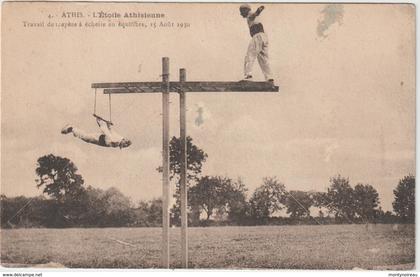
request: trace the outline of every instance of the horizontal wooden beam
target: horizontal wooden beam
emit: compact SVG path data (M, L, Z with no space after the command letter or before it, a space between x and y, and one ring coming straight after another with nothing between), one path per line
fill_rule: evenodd
M176 82L170 83L171 91L179 91L181 90L185 92L278 92L278 87L270 82L259 82L241 81L239 82L182 82L184 83Z
M158 88L160 91L162 87L162 82L121 82L117 83L94 83L92 84L92 88L99 88L103 89L116 88L129 88L134 87L149 88Z
M170 82L170 92L177 92L181 91L188 92L279 92L279 87L270 82L262 82L240 81L238 82ZM104 94L125 93L155 93L162 92L162 82L125 82L123 83L93 83L92 88L104 89Z

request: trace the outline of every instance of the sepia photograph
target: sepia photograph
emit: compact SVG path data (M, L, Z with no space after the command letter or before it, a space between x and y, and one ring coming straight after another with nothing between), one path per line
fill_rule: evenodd
M222 3L84 2L4 1L1 7L1 227L0 231L1 271L56 269L60 271L79 269L226 270L323 270L396 272L416 270L415 195L416 161L416 5L408 3L322 3L226 2Z

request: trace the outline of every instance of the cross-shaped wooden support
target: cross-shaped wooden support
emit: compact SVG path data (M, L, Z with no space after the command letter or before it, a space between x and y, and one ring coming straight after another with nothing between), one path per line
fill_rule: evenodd
M186 121L186 96L185 92L278 92L279 88L270 82L251 82L247 81L231 82L186 82L186 69L180 69L180 82L169 82L169 58L165 57L162 60L162 82L133 82L111 83L93 83L92 88L99 89L103 89L105 94L138 93L162 93L163 127L163 149L162 153L163 159L162 165L163 171L162 189L163 195L162 199L163 221L162 256L162 267L169 268L170 263L169 258L169 92L175 92L180 94L180 135L182 144L181 153L181 176L180 180L181 214L181 241L182 267L187 269L188 265L187 214L187 182L186 178L187 164Z

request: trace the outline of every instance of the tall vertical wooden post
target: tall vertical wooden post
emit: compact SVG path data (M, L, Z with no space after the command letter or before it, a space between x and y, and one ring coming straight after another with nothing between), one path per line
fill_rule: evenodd
M188 225L187 202L187 152L186 129L186 95L182 87L182 83L186 81L186 70L181 68L179 73L180 77L180 88L181 86L180 95L180 133L181 145L180 186L181 208L181 250L182 268L188 268L188 246L187 229Z
M180 191L181 195L181 236L182 266L187 269L188 263L187 216L187 153L186 128L186 98L185 91L192 92L226 92L231 91L248 92L278 92L280 89L269 82L214 82L210 81L196 82L187 82L185 69L180 69L180 82L169 82L169 58L165 56L162 60L162 83L158 82L131 82L109 83L93 83L91 88L103 88L105 94L138 93L158 93L162 92L163 128L163 134L162 169L163 173L162 184L162 223L163 227L162 252L162 268L169 268L170 264L169 237L169 226L170 222L169 215L169 92L179 92L180 96L180 133L182 144L181 175Z
M169 188L169 58L165 56L162 60L162 103L163 117L162 121L163 131L163 139L162 146L163 144L162 159L162 169L163 171L162 188L163 201L162 206L162 224L163 228L162 249L162 267L169 268L170 261L169 257Z

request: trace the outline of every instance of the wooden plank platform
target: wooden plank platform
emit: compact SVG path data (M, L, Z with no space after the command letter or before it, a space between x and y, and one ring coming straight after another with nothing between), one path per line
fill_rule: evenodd
M170 92L177 92L181 91L188 92L279 92L279 87L269 82L260 82L240 81L238 82L170 82L169 87ZM162 82L123 82L121 83L93 83L92 88L104 89L104 94L133 93L158 93L162 92Z

